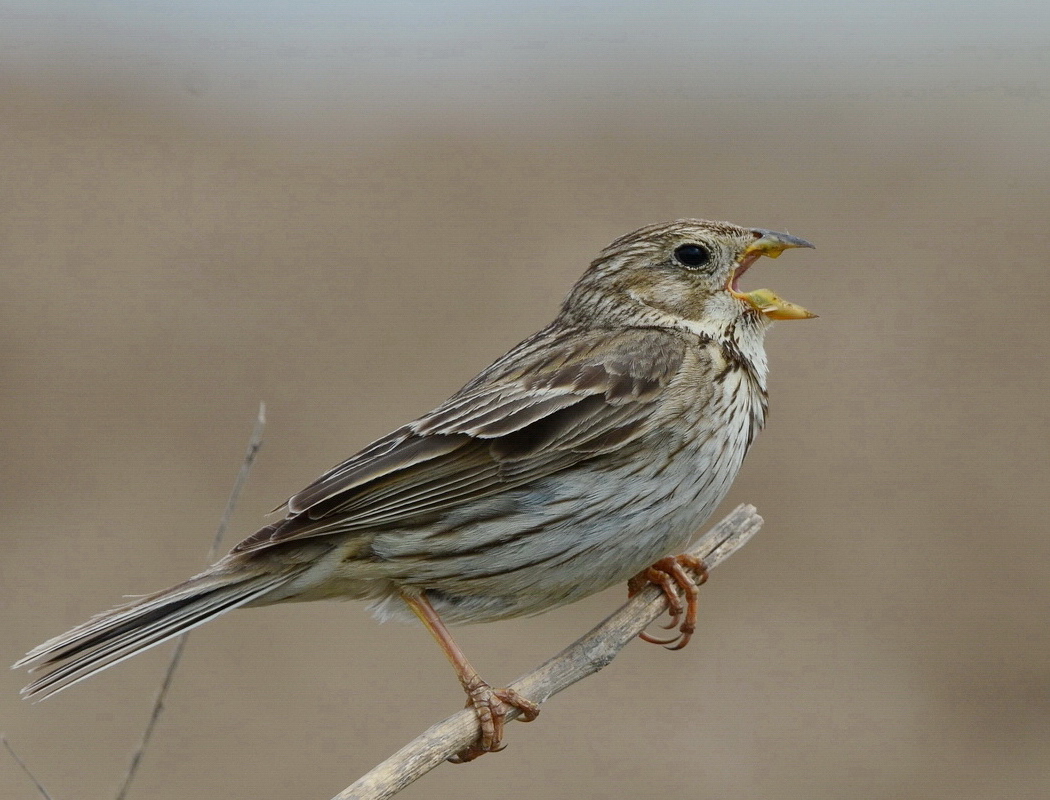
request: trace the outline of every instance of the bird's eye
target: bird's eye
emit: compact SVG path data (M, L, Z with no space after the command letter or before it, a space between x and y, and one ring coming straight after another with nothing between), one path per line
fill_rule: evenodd
M702 245L690 243L679 246L674 251L674 257L679 263L688 268L695 269L703 266L709 262L711 255L709 250Z

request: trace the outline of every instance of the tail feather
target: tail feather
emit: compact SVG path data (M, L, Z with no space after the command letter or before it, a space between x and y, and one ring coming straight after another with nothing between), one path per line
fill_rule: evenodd
M24 698L43 699L149 648L190 630L221 614L255 600L296 576L296 572L237 578L205 574L165 591L139 599L101 614L73 629L40 645L15 664L15 668L28 666L32 669L53 668L22 689Z

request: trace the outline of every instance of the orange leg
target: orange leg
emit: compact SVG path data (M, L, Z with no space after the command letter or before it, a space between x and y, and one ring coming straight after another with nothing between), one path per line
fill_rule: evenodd
M667 639L660 639L643 632L638 637L648 642L665 645L668 649L677 650L684 648L689 642L695 630L698 610L699 586L707 581L708 572L702 560L688 553L662 558L628 581L628 594L631 598L650 583L659 587L666 597L671 621L665 628L678 628L678 635ZM678 593L679 589L684 592L686 601L684 609ZM690 575L687 569L696 573L697 580Z
M401 595L404 601L422 622L438 643L452 665L468 697L467 706L474 708L478 717L480 730L478 742L449 759L454 763L466 763L488 752L495 752L504 748L501 744L506 718L510 705L521 712L519 719L526 722L534 720L539 714L539 707L510 688L495 689L482 680L452 637L444 623L425 595L421 593L410 594L402 591Z

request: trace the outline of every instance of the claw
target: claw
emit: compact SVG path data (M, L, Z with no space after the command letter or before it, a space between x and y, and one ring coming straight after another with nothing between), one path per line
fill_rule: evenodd
M494 689L487 684L480 682L469 687L466 707L475 709L479 724L479 737L476 742L448 759L452 763L466 763L490 752L498 752L506 748L502 741L506 718L512 706L520 711L519 719L528 722L535 720L540 712L538 706L525 698L512 689Z
M671 650L679 650L687 646L695 630L698 611L699 586L707 581L708 572L702 560L688 553L661 559L628 581L628 597L633 596L646 585L653 584L659 587L666 598L671 619L664 629L678 629L678 635L667 639L660 639L643 632L638 635L643 641L663 645ZM684 592L686 601L684 609L678 591ZM698 576L695 580L687 570L692 570Z
M638 638L646 642L661 645L669 645L678 641L682 637L678 635L665 639L655 637L645 632L643 632L638 634Z

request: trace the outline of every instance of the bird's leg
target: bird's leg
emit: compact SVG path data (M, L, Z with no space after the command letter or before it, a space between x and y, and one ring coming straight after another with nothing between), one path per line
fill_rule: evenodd
M437 612L423 593L410 593L402 590L401 597L421 621L441 647L454 669L468 698L467 707L472 707L477 713L480 731L478 741L449 759L454 763L466 763L488 752L495 752L503 749L501 743L506 717L509 711L508 706L512 706L520 711L520 719L525 722L533 721L539 714L539 707L510 688L495 689L483 681L453 638Z
M688 644L695 629L698 609L699 586L707 581L708 572L702 560L689 554L664 557L630 579L628 583L628 593L631 598L650 583L659 587L666 597L671 621L665 628L678 628L678 635L668 639L660 639L643 632L638 637L647 642L665 645L672 650L682 649ZM683 607L678 590L684 591L686 600L683 619ZM696 572L696 580L687 570Z

